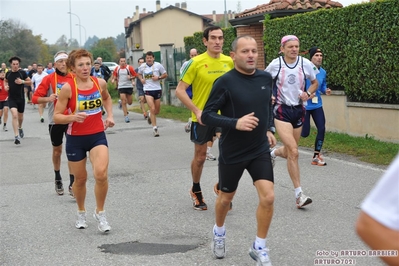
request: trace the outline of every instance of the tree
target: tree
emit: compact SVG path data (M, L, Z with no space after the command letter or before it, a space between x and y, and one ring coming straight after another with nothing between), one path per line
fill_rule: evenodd
M92 51L98 51L98 49L103 49L99 51L105 52L103 51L106 51L111 57L109 61L119 62L119 56L117 52L116 46L114 40L114 38L110 37L109 37L105 39L100 39L93 47L91 50L94 56L94 52ZM107 60L104 59L106 58L104 55L103 60L103 61L107 61Z
M122 33L118 35L117 36L115 40L115 43L117 50L120 50L125 48L125 44L126 40L125 34Z
M98 58L96 57L100 57L102 58L104 62L111 61L113 61L113 57L109 51L105 48L94 48L93 50L92 48L90 52L92 53L94 59Z
M40 35L36 36L32 35L32 31L18 21L10 20L1 20L0 23L0 62L7 62L11 56L15 55L20 57L22 61L21 66L22 67L32 63L32 62L36 62L40 59L41 49L41 45L43 42Z
M239 13L241 13L242 7L241 8L241 3L239 0L237 3L237 7L236 11L237 15Z

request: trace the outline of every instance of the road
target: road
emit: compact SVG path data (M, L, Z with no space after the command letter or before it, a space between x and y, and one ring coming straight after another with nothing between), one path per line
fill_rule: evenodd
M0 246L1 250L0 265L144 265L256 265L248 254L248 249L255 237L256 231L255 211L257 206L256 192L247 173L242 177L234 202L234 207L227 217L227 257L221 260L214 259L210 250L214 220L214 203L213 186L217 179L217 162L206 161L201 184L209 210L201 212L193 210L188 191L191 186L190 164L193 154L193 146L184 130L184 123L166 119L158 119L160 138L154 138L150 127L140 114L130 113L131 123L124 123L122 112L114 106L115 127L107 131L110 155L109 178L109 191L105 207L112 230L107 236L100 233L91 214L95 207L93 191L94 184L90 162L87 166L89 173L86 203L89 227L83 230L74 229L76 202L67 195L57 196L54 190L54 175L51 159L51 146L48 134L48 125L40 123L37 110L27 104L24 125L25 136L18 146L14 144L10 120L8 124L9 132L0 131L0 223L1 229ZM383 169L349 160L343 156L325 154L327 167L310 166L311 151L300 150L300 162L303 191L313 198L313 203L300 211L295 206L294 191L283 159L277 159L275 170L275 211L268 237L268 244L273 265L315 265L315 259L337 258L361 265L383 265L378 259L366 256L341 256L341 251L368 250L356 235L354 228L361 202L383 173ZM61 173L64 179L64 188L68 186L67 158L63 153ZM216 144L212 152L217 155L218 149Z

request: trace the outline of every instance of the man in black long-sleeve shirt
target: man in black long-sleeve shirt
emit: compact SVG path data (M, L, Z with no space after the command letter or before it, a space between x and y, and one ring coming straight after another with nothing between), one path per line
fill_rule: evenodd
M256 216L258 222L256 238L249 251L250 256L261 265L271 265L266 244L266 238L273 214L274 194L274 184L273 169L269 149L277 143L273 134L272 91L272 78L269 73L256 69L258 54L256 41L251 36L240 36L233 42L231 55L236 67L216 80L202 114L201 119L204 124L211 126L217 126L222 127L222 135L219 142L219 186L220 190L215 207L216 224L213 229L214 236L212 246L213 253L218 258L223 258L225 254L225 219L240 179L245 169L250 173L259 196L259 203ZM217 114L220 109L221 115Z

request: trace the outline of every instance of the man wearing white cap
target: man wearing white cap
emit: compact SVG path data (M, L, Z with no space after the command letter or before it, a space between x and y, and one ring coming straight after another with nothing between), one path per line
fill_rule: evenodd
M72 76L72 74L67 73L66 60L67 62L68 54L64 51L59 51L54 55L55 68L55 72L52 73L43 78L42 82L40 84L36 89L32 99L33 103L40 104L49 103L48 120L49 118L49 131L50 137L53 147L52 159L55 173L55 190L58 195L64 195L64 190L60 170L62 149L63 137L66 131L68 125L59 124L55 124L53 118L54 111L58 96L62 87ZM74 181L74 176L69 170L70 175L69 193L73 198L72 185Z

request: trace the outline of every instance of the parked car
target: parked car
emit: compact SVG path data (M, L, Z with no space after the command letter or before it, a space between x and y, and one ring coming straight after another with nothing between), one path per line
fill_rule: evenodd
M106 65L111 71L112 73L114 70L118 65L117 63L113 62L103 62L103 65Z

